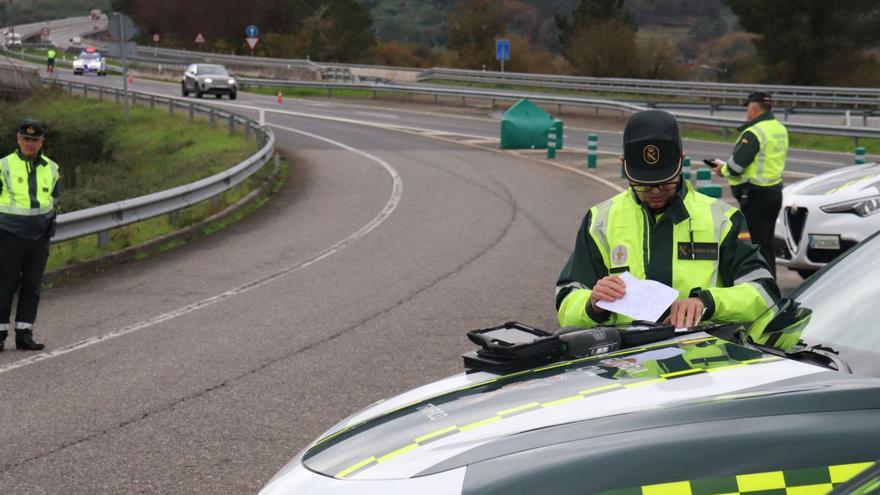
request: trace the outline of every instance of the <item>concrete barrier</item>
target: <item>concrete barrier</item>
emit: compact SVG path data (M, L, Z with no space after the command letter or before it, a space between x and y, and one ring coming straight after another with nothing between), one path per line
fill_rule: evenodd
M0 88L5 93L10 93L15 94L26 93L42 87L42 82L37 68L5 63L0 63Z

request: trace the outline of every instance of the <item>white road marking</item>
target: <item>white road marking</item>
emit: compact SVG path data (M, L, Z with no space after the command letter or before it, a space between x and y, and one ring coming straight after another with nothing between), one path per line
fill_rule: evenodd
M361 155L383 167L392 178L393 184L390 198L377 216L359 230L319 253L307 261L296 265L290 265L280 270L235 288L197 302L102 335L93 337L24 359L0 366L0 374L75 352L112 339L136 332L213 305L230 298L263 286L277 279L300 271L340 251L353 242L363 237L375 229L387 219L397 209L402 193L402 179L394 167L384 160L371 154L331 139L307 132L287 127L269 124L270 126L316 139Z
M354 112L357 114L382 118L399 119L400 117L396 115L373 112L359 111Z

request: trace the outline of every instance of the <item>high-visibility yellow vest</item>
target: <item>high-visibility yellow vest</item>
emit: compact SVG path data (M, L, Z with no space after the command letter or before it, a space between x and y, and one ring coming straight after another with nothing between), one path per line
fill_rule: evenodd
M760 186L772 186L782 183L782 176L789 144L787 130L777 119L768 119L756 123L746 128L740 136L738 142L743 139L746 132L750 132L755 135L758 140L760 147L752 162L745 166L742 175L729 174L728 179L731 186L739 185L748 182Z
M51 49L49 49L47 53L47 55L48 59L53 60L56 58L57 54L55 50Z
M54 209L54 200L52 193L59 179L58 164L44 156L45 165L36 166L21 157L15 152L0 160L0 182L2 182L2 191L0 191L0 214L5 214L27 216L35 216L51 213Z

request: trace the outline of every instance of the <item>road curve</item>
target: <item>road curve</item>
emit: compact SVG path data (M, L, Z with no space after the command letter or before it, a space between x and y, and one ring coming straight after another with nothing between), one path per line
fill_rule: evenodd
M79 344L75 350L34 361L33 355L7 349L0 357L0 493L253 493L300 448L334 422L377 399L460 369L460 353L470 348L463 332L514 318L543 327L554 323L553 286L585 209L614 191L581 176L533 161L382 128L271 112L266 117L293 163L290 178L277 197L256 214L223 231L176 250L114 268L45 293L37 330L52 351ZM175 94L178 86L137 80L135 89ZM274 99L242 94L236 104L275 107ZM326 115L326 108L291 102L291 107ZM118 78L90 78L92 82L119 84Z

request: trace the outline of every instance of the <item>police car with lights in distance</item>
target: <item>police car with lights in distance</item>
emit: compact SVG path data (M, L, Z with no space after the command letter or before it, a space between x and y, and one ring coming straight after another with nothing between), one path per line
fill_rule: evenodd
M89 47L82 51L73 62L73 71L75 75L81 75L89 73L94 73L100 76L106 76L106 60L99 51L92 47Z
M880 456L880 342L875 306L877 293L851 281L880 279L880 234L876 234L817 273L753 323L672 332L671 338L583 358L565 358L506 373L471 370L379 402L335 425L296 456L263 488L262 495L325 493L366 495L391 494L447 495L530 494L672 495L878 493L876 463ZM855 491L845 483L867 472L867 485L876 491Z

